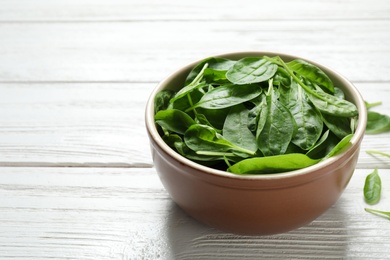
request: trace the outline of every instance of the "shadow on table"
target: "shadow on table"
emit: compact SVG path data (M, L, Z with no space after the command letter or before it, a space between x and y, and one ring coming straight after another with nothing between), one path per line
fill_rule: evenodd
M334 206L316 220L306 226L286 233L266 236L245 236L227 233L211 228L200 223L189 216L173 202L171 202L169 213L167 217L166 226L168 248L170 248L170 253L174 259L234 259L243 258L247 259L272 258L301 257L312 259L320 257L330 257L341 258L345 257L348 240L348 232L346 223L346 214L336 205Z

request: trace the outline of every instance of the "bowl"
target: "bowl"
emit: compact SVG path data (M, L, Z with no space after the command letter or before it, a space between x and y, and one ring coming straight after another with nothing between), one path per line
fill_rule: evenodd
M145 117L145 123L150 142L154 166L163 185L174 202L193 218L214 228L233 233L249 235L261 235L283 233L307 225L329 209L339 198L349 182L355 169L359 154L359 149L365 130L367 114L363 98L353 84L344 77L327 67L310 60L288 54L269 52L236 52L214 56L237 60L244 57L253 56L279 56L286 61L299 58L307 61L319 67L330 77L334 84L345 92L346 99L355 104L359 113L358 123L355 134L348 149L333 157L303 169L287 172L262 175L238 175L204 166L187 159L174 151L163 141L158 132L154 120L154 96L163 89L172 89L178 91L177 86L183 86L185 78L198 61L181 68L160 82L151 94L146 106Z

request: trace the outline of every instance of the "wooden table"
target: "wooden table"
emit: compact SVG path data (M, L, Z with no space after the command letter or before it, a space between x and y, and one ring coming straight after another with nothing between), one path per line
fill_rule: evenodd
M311 224L287 233L270 236L242 236L224 233L198 223L183 213L170 199L160 182L153 166L144 123L144 107L150 92L160 80L183 65L213 55L233 51L278 51L306 57L335 69L352 81L368 102L382 101L383 105L376 108L378 112L390 114L390 1L344 0L218 1L200 0L195 1L75 0L0 0L0 259L259 259L263 258L282 259L384 259L390 257L390 221L367 213L362 191L366 175L378 166L383 184L382 200L372 208L390 211L390 161L386 158L369 156L365 150L390 151L390 134L365 135L357 168L346 191L335 205Z

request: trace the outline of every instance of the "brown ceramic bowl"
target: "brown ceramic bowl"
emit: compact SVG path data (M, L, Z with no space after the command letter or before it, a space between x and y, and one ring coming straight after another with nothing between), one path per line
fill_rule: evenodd
M184 158L169 147L158 134L154 121L154 96L163 89L174 89L183 85L185 78L189 72L199 61L193 63L178 70L161 82L154 90L150 96L146 109L146 127L150 139L153 161L158 174L164 186L173 200L188 214L199 221L213 227L233 233L262 235L285 232L308 224L330 208L338 199L346 187L353 174L358 159L360 144L364 134L366 123L366 110L364 101L356 88L345 78L331 69L309 60L305 59L321 68L331 78L335 85L344 91L347 99L357 106L359 113L358 126L351 145L347 150L340 154L310 167L285 173L280 173L264 175L237 175L203 166ZM262 52L241 52L225 54L217 56L236 60L248 56L279 55L286 61L300 57L278 53Z

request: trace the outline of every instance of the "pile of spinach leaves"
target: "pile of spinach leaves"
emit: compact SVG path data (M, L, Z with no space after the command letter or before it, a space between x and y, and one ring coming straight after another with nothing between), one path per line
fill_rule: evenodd
M218 57L207 58L194 67L187 77L183 86L169 86L173 89L181 89L176 92L168 89L160 91L155 98L155 121L159 132L165 142L173 149L184 157L204 165L238 174L258 174L284 172L304 168L335 155L347 147L357 125L358 111L355 105L345 99L343 91L332 83L331 79L318 67L303 60L298 59L286 62L278 56L272 57L264 56L260 57L246 57L237 61Z

